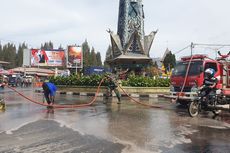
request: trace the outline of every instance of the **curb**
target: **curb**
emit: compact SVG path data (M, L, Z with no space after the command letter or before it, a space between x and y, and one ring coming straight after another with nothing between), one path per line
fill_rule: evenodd
M58 91L55 93L62 95L72 95L87 96L95 96L95 93L79 92L64 92ZM159 94L143 94L131 93L133 94L129 94L129 96L136 98L154 98L163 97ZM98 93L98 97L104 97L107 95L104 93ZM43 90L41 89L35 89L35 92L39 93L43 93ZM121 97L129 97L125 94L121 94ZM113 93L113 95L112 93L113 97L117 96Z

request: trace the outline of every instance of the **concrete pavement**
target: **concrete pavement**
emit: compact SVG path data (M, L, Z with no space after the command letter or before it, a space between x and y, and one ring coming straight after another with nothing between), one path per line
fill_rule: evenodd
M114 152L132 153L167 152L183 153L192 152L213 152L224 153L230 150L229 138L230 136L230 117L228 113L224 113L214 119L211 113L204 113L196 118L189 117L186 109L171 104L166 99L160 98L136 98L143 102L165 105L167 110L149 108L137 105L133 103L127 98L123 97L121 105L117 105L117 98L110 98L105 106L103 97L99 97L93 107L89 107L80 109L60 109L48 110L44 107L31 103L12 92L6 92L3 95L7 104L7 108L5 112L0 112L0 152L65 152L113 153ZM57 103L65 103L69 104L84 103L90 101L93 97L70 95L57 95L56 100ZM26 95L32 97L38 101L42 99L42 94L31 91L21 91Z

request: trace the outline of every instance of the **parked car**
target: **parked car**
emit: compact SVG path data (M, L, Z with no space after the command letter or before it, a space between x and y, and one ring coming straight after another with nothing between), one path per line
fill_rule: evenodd
M10 75L8 78L8 85L11 86L15 86L15 87L20 85L20 84L21 81L20 76L14 75Z

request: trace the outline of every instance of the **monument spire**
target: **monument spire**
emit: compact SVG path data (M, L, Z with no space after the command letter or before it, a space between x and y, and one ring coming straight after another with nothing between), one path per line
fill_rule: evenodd
M117 34L114 34L110 29L109 32L111 37L112 49L112 59L107 59L105 60L109 63L113 63L117 60L121 58L125 58L129 57L132 59L135 55L135 57L142 56L149 61L152 59L149 56L149 52L154 38L156 33L156 31L151 32L149 35L145 36L144 27L144 17L145 19L143 7L142 0L120 0L119 4L118 25L117 30ZM138 59L136 59L134 63L138 63ZM119 62L121 62L120 59Z
M143 9L142 0L120 0L119 12L118 23L118 29L117 33L119 36L121 40L122 45L124 48L124 45L130 40L128 40L131 36L133 32L137 31L139 35L142 40L144 39L144 13Z

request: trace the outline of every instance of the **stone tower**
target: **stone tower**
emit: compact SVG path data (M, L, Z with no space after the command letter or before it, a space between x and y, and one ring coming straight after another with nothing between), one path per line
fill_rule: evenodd
M145 36L144 29L144 17L145 19L143 7L142 0L120 0L119 7L119 14L118 21L117 34L114 34L111 30L107 31L110 33L112 48L112 53L107 53L106 62L113 67L118 68L132 68L132 69L144 67L149 64L152 60L149 56L150 49L154 38L156 33L156 31L151 32L149 35Z

